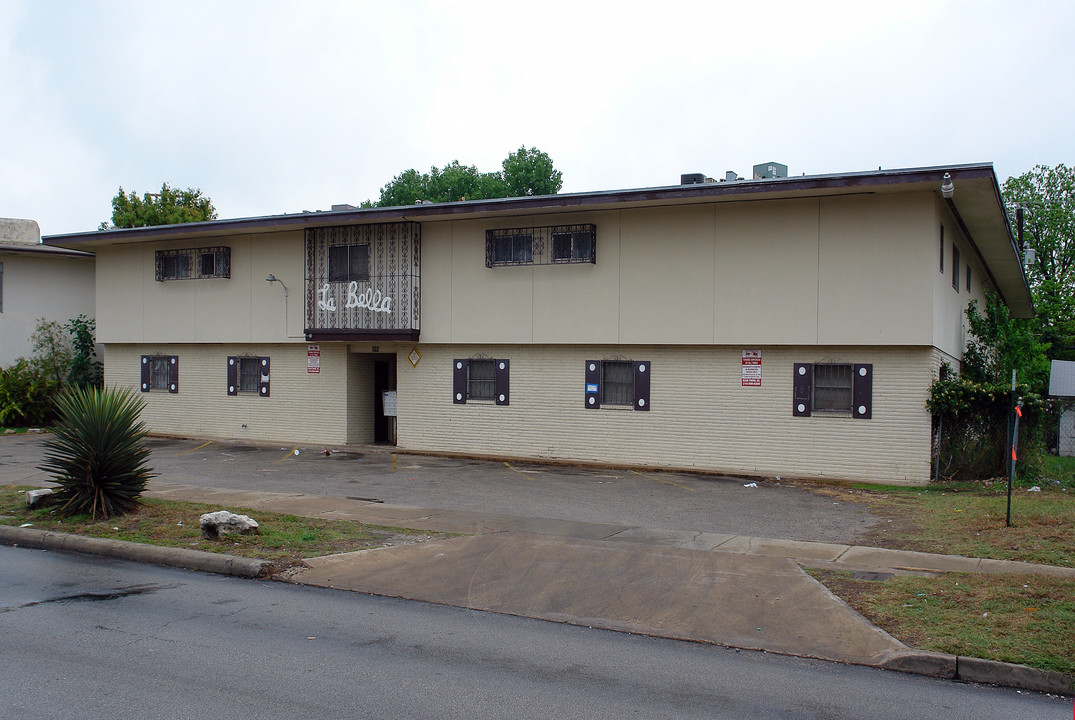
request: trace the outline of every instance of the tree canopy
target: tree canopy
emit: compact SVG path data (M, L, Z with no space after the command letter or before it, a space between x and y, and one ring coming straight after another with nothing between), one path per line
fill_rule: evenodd
M141 227L194 222L217 219L217 213L209 197L203 195L201 190L190 188L183 190L173 188L165 181L159 193L146 193L140 198L134 191L126 193L121 186L112 201L112 213L111 222L102 222L98 229Z
M1051 346L1048 353L1051 358L1075 360L1075 170L1060 163L1054 167L1039 165L1019 176L1009 178L1003 185L1004 200L1013 230L1017 228L1016 207L1023 207L1023 238L1036 252L1036 261L1027 264L1027 275L1037 314L1035 321L1039 339Z
M455 160L441 168L433 166L428 173L421 173L414 169L408 169L393 178L388 184L381 188L380 197L376 203L364 202L363 207L378 206L382 207L408 205L421 201L433 203L523 196L556 194L562 186L562 173L555 169L551 157L536 148L522 146L504 160L500 171L481 173L474 165L466 166Z

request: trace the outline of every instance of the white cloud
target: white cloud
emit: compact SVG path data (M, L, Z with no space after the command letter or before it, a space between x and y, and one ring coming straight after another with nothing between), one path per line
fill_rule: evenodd
M292 212L377 197L379 187L406 168L445 164L454 159L491 171L522 143L548 151L565 176L565 191L676 183L681 172L749 173L752 163L783 161L795 174L993 160L1002 179L1039 163L1073 162L1070 125L1075 7L1059 2L1024 3L1016 10L1001 2L808 3L794 2L567 3L299 2L71 3L39 0L0 5L0 78L9 112L0 115L7 172L0 179L1 215L37 218L46 234L91 229L108 216L116 186L146 192L165 182L203 188L225 217Z

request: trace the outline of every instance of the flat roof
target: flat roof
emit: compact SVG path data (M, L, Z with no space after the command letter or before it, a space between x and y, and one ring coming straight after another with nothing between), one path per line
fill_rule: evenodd
M423 223L467 219L591 211L605 209L773 199L848 194L929 191L939 195L943 174L950 173L955 187L952 199L944 200L964 230L998 291L1016 318L1033 316L1033 306L1023 267L1021 250L1017 248L1002 200L999 184L991 163L968 164L746 180L469 201L308 212L136 228L103 230L46 236L42 242L56 247L79 248L163 240L208 238L239 234L282 232L335 225L403 221Z
M53 256L64 256L84 258L93 258L94 254L90 252L59 247L49 245L13 242L0 242L0 253L14 253L39 254Z

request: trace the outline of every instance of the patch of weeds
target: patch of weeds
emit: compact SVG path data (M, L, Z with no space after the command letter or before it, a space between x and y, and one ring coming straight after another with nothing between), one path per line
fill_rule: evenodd
M259 522L261 533L257 535L226 536L216 540L206 540L201 535L199 519L202 514L219 510L219 506L144 497L138 509L131 513L94 522L89 515L60 517L47 507L28 510L25 504L25 488L0 486L0 517L0 523L11 525L32 523L34 528L149 544L225 553L274 561L280 568L300 563L304 558L453 537L445 533L431 533L395 527L364 524L342 520L327 520L238 508L227 508L234 512L249 515Z
M883 582L855 580L849 572L808 568L809 573L866 618L909 646L924 650L1021 664L1075 675L1075 588L1075 579L1028 575L949 573L935 577L895 576Z
M1014 488L1012 502L1012 527L1005 526L1007 506L1006 482L957 482L914 487L857 485L844 486L799 484L803 489L848 501L866 503L871 513L886 520L867 530L857 544L927 552L1021 561L1071 567L1075 566L1075 494L1057 486L1041 486L1040 492L1029 492L1027 488Z

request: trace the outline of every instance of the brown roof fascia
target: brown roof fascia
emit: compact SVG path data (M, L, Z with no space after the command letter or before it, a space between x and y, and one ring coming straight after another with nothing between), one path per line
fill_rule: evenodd
M636 189L589 192L514 198L437 203L340 211L323 211L139 228L104 230L47 236L42 241L48 245L68 247L82 243L99 243L120 244L154 239L278 231L342 224L406 219L411 221L447 219L453 216L530 212L666 201L691 201L725 197L738 199L746 195L784 195L820 191L835 191L935 181L939 183L944 172L950 172L954 179L988 177L996 178L991 164L986 163L755 180L744 180Z

